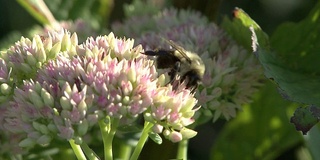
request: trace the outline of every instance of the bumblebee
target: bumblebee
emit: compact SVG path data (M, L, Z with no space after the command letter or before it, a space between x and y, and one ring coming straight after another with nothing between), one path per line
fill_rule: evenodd
M171 69L168 73L170 77L171 82L170 83L174 80L177 75L181 77L180 80L182 81L186 81L186 88L190 89L192 93L196 90L198 86L201 82L205 71L205 66L202 60L198 55L198 54L188 51L171 40L168 40L164 39L171 47L173 49L158 49L145 51L143 54L150 56L157 56L156 60L156 64L158 69Z

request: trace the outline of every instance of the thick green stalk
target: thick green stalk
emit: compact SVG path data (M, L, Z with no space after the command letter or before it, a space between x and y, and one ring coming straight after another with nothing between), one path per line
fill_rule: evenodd
M80 146L76 144L75 143L73 139L72 139L70 140L69 141L69 142L78 160L86 160L85 154L83 152Z
M99 120L99 125L103 141L104 149L104 156L106 160L108 157L112 159L112 152L110 156L108 153L110 153L105 149L107 149L108 143L106 140L110 130L110 117L108 117L105 119ZM107 123L104 121L108 121Z
M113 159L112 146L112 142L116 131L119 123L120 119L110 119L110 117L106 117L108 118L99 121L99 124L103 140L104 148L104 152L105 160L111 160Z
M148 132L149 134L151 127L152 129L153 124L148 122L145 122L144 128L142 132L141 136L136 147L135 148L135 149L130 159L131 160L137 160L141 152L144 145L148 138Z
M89 147L85 142L81 142L83 143L80 145L84 152L86 156L87 156L89 160L99 160L99 158L94 151L90 148Z
M186 160L187 158L188 141L189 140L183 140L179 142L178 146L177 159L181 159Z
M132 146L128 144L125 142L121 142L119 150L119 157L117 158L124 160L129 159L130 156L132 151Z

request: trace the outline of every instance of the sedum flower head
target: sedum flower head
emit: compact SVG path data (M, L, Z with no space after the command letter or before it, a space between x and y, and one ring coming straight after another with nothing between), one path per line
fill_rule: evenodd
M126 35L130 37L136 37L140 39L140 35L141 36L150 32L159 32L168 30L181 26L186 26L192 24L197 25L207 23L208 20L199 13L198 12L182 10L179 11L173 8L170 8L156 14L145 14L136 16L132 16L127 19L125 19L123 23L115 22L117 23L112 24L112 30L118 34L122 35ZM138 40L135 42L139 44ZM129 24L135 24L133 25L127 25Z
M156 93L153 99L153 104L150 108L145 114L145 119L151 123L156 124L153 129L156 133L163 133L165 137L174 142L181 141L183 139L187 139L191 138L196 135L195 131L185 128L194 122L193 116L198 109L193 107L197 104L197 100L193 96L188 89L185 89L185 84L180 84L179 79L176 79L172 86L170 84L166 87L162 87L158 88ZM187 129L191 134L184 134ZM174 137L178 135L178 137Z
M27 117L16 115L21 112L20 110L20 106L13 102L19 98L14 97L15 89L24 86L23 81L27 79L33 79L36 77L37 71L43 67L49 60L55 58L58 52L67 51L72 50L73 46L78 43L73 39L77 39L75 34L72 36L65 31L53 32L46 35L48 36L41 36L37 35L30 39L22 37L21 39L8 49L0 52L0 87L1 85L0 94L0 103L1 101L0 110L0 118L1 126L0 124L1 136L0 135L1 143L1 148L5 146L8 150L7 155L22 153L22 149L18 145L22 139L26 139L23 129L25 129L29 132L27 124L25 126L22 120ZM45 136L38 143L45 144L49 137ZM28 107L24 111L29 114L34 111ZM30 140L28 139L21 144L24 145ZM31 102L22 102L29 106ZM9 130L14 131L14 133L7 131ZM15 116L20 118L11 118ZM7 146L11 144L11 148Z
M102 118L104 113L111 116L119 117L127 114L131 116L135 116L143 111L151 103L150 97L146 97L148 89L148 83L152 85L154 68L143 59L128 60L123 58L134 45L130 41L116 40L112 33L110 36L100 37L95 40L89 39L86 44L77 46L78 56L73 56L67 52L59 52L55 60L50 60L45 67L37 72L38 74L35 82L31 81L24 84L23 89L16 89L14 96L14 100L11 105L16 107L8 108L7 125L7 129L16 132L23 132L34 135L22 141L20 145L24 146L24 142L29 145L38 143L42 144L50 142L52 136L57 134L64 139L78 139L86 133L89 127L93 126L99 118ZM22 112L16 116L17 111ZM111 55L115 55L112 59ZM144 105L140 105L144 101ZM47 128L51 125L51 129Z
M52 107L54 106L53 99L47 91L43 89L39 83L31 81L29 82L26 81L22 89L15 89L14 100L10 103L10 107L7 108L4 127L8 130L14 133L25 133L28 135L18 145L22 147L32 146L37 143L41 145L46 145L49 143L56 132L56 128L52 120L54 116L54 112Z
M263 78L261 69L258 63L252 54L237 44L221 29L215 23L209 23L207 19L199 13L194 11L186 10L167 9L157 14L144 16L140 19L136 16L131 17L122 24L117 23L113 25L113 30L117 33L125 35L129 35L135 37L137 43L141 44L147 50L161 48L165 48L169 49L170 46L160 39L163 38L173 40L187 50L198 53L205 63L206 69L203 79L202 84L199 88L196 96L202 108L212 112L212 116L214 121L218 119L221 115L228 120L236 115L236 111L241 109L241 105L251 102L252 95L261 84ZM134 25L129 25L131 21L135 21ZM146 24L144 27L142 24Z
M5 112L4 119L5 123L4 128L14 133L26 135L22 137L19 143L19 147L31 147L36 144L43 145L48 145L54 139L68 140L73 139L77 144L81 144L84 136L89 134L99 120L103 119L107 116L114 118L127 120L126 123L131 123L139 116L146 113L151 113L156 119L159 115L156 113L162 102L163 106L171 110L166 116L165 114L167 125L163 124L159 118L152 121L155 124L160 124L167 129L185 131L187 126L193 122L192 117L195 111L192 109L195 105L196 101L188 90L180 90L176 92L170 87L163 86L158 77L153 61L148 59L141 53L144 52L140 45L135 47L133 39L118 39L111 33L107 36L100 36L96 38L89 38L82 44L78 45L76 34L71 35L67 32L60 33L54 32L50 32L48 37L42 37L39 42L43 49L45 55L50 55L52 51L52 45L46 45L46 42L52 42L52 44L60 44L60 49L56 49L51 59L45 59L44 63L36 70L34 78L27 80L19 87L14 90L13 98ZM193 137L182 131L181 137L186 138ZM27 58L23 53L20 53L23 61ZM29 48L32 43L27 43L25 48ZM166 94L163 99L162 94Z
M67 31L62 30L59 32L52 32L45 36L36 35L31 39L25 38L23 37L6 51L1 51L1 58L7 63L6 65L7 69L11 70L11 78L15 78L13 81L19 84L26 79L33 78L36 76L37 70L42 68L44 64L48 62L49 60L54 59L59 52L67 52L71 55L74 54L75 46L78 45L77 37L76 33L71 36Z
M204 78L203 84L204 88L201 92L198 93L199 101L205 106L209 109L215 111L213 118L214 121L218 119L220 115L224 116L228 120L236 116L236 109L241 110L241 105L251 102L251 98L253 93L257 91L258 87L262 85L262 78L263 78L260 66L257 64L256 59L245 50L231 41L228 45L223 54L219 54L215 57L206 59L204 61L206 65L206 72L204 76L209 78ZM207 88L213 88L211 90Z

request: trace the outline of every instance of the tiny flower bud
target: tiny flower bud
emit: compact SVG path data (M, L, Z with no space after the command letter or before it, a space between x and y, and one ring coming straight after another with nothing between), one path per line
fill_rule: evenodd
M61 51L68 51L71 47L71 42L70 38L68 34L64 34L64 36L63 36L61 44L62 44L61 47Z
M47 56L45 50L42 48L44 47L40 48L39 49L37 56L36 54L37 58L37 61L42 63L46 61L47 60Z
M41 125L41 126L40 130L41 128L40 132L43 134L49 134L49 130L45 125Z
M48 54L48 58L52 59L52 58L56 57L59 52L61 49L61 42L57 42L57 43L53 45L55 46L53 46Z
M90 114L92 115L88 115L87 120L89 126L92 126L98 122L98 118L99 118L98 114Z
M197 104L197 100L191 98L187 100L186 101L184 105L181 109L181 112L192 111L192 108ZM193 116L193 114L191 114L189 117ZM195 112L191 112L193 113Z
M125 104L129 104L130 100L130 97L129 96L125 96L125 98L124 96L122 102Z
M85 101L86 100L82 100L82 102L81 100L77 107L81 115L84 116L86 114L88 107Z
M42 68L40 67L44 64L41 62L37 62L35 65L36 68Z
M37 143L35 141L29 138L27 138L23 140L19 143L20 148L21 147L32 147Z
M58 132L58 130L55 124L51 123L47 125L47 127L49 131L54 133Z
M161 86L163 86L167 83L166 80L166 76L163 74L161 74L158 78L158 79L157 83Z
M8 95L11 91L12 88L8 85L8 84L5 83L1 84L0 89L0 90L3 95Z
M197 132L193 130L187 128L183 128L180 132L182 135L183 139L188 139L192 138L197 135Z
M31 54L33 53L27 52L26 55L26 60L29 65L34 66L36 64L37 60L36 60L34 55Z
M155 124L152 129L155 133L161 133L163 130L163 126L159 125L160 124Z
M72 108L72 106L70 100L65 97L61 97L60 100L61 107L65 110L71 110Z
M41 108L44 106L44 102L43 104L42 99L38 93L37 93L33 90L29 90L28 94L29 98L35 107L36 106L37 108Z
M128 74L128 78L130 82L136 82L136 71L132 70L135 68L130 68L127 74Z
M89 124L87 120L82 120L78 126L77 127L77 131L80 137L81 136L82 136L86 134L88 130L89 126Z
M153 122L153 118L151 114L152 113L145 113L144 116L145 121Z
M32 40L32 48L43 48L43 44L40 36L39 35L35 35Z
M81 145L83 141L83 139L81 137L77 136L78 137L73 138L75 142L75 144Z
M65 96L68 96L72 94L72 89L69 83L67 82L66 82L63 87L64 92Z
M220 97L222 93L222 89L219 87L215 88L214 88L211 93L211 94L213 97L214 98Z
M21 67L24 69L22 71L27 74L29 74L33 72L33 69L28 65L30 64L22 63L21 62Z
M62 138L69 140L73 137L74 133L74 131L71 127L59 126L58 125L58 129L60 133L58 135Z
M41 96L46 106L54 106L54 100L53 97L49 94L51 93L48 93L43 87L41 90Z
M34 128L43 134L48 134L49 132L49 131L46 125L42 124L39 123L34 121L33 124Z
M178 142L182 140L182 134L176 131L172 131L174 132L171 132L169 136L169 140L170 140L175 143L176 142Z
M47 53L50 52L51 48L52 50L52 44L53 46L52 42L52 38L51 37L47 37L47 39L45 39L43 43L44 43L45 52Z
M78 37L76 32L74 32L71 37L71 45L76 46L78 45Z
M36 142L40 145L44 146L49 145L50 141L51 143L52 137L48 135L42 135L39 139L38 138Z
M41 137L43 135L41 133L37 131L34 131L29 133L28 132L27 137L33 139L37 139Z
M163 132L163 134L166 138L167 137L170 135L171 131L167 129L166 128Z

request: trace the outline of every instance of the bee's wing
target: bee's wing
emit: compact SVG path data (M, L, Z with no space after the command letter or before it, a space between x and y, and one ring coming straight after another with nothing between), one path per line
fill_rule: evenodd
M191 63L191 59L187 56L185 52L186 52L185 49L184 49L180 46L171 40L168 40L163 38L161 38L165 41L180 53L189 63Z

